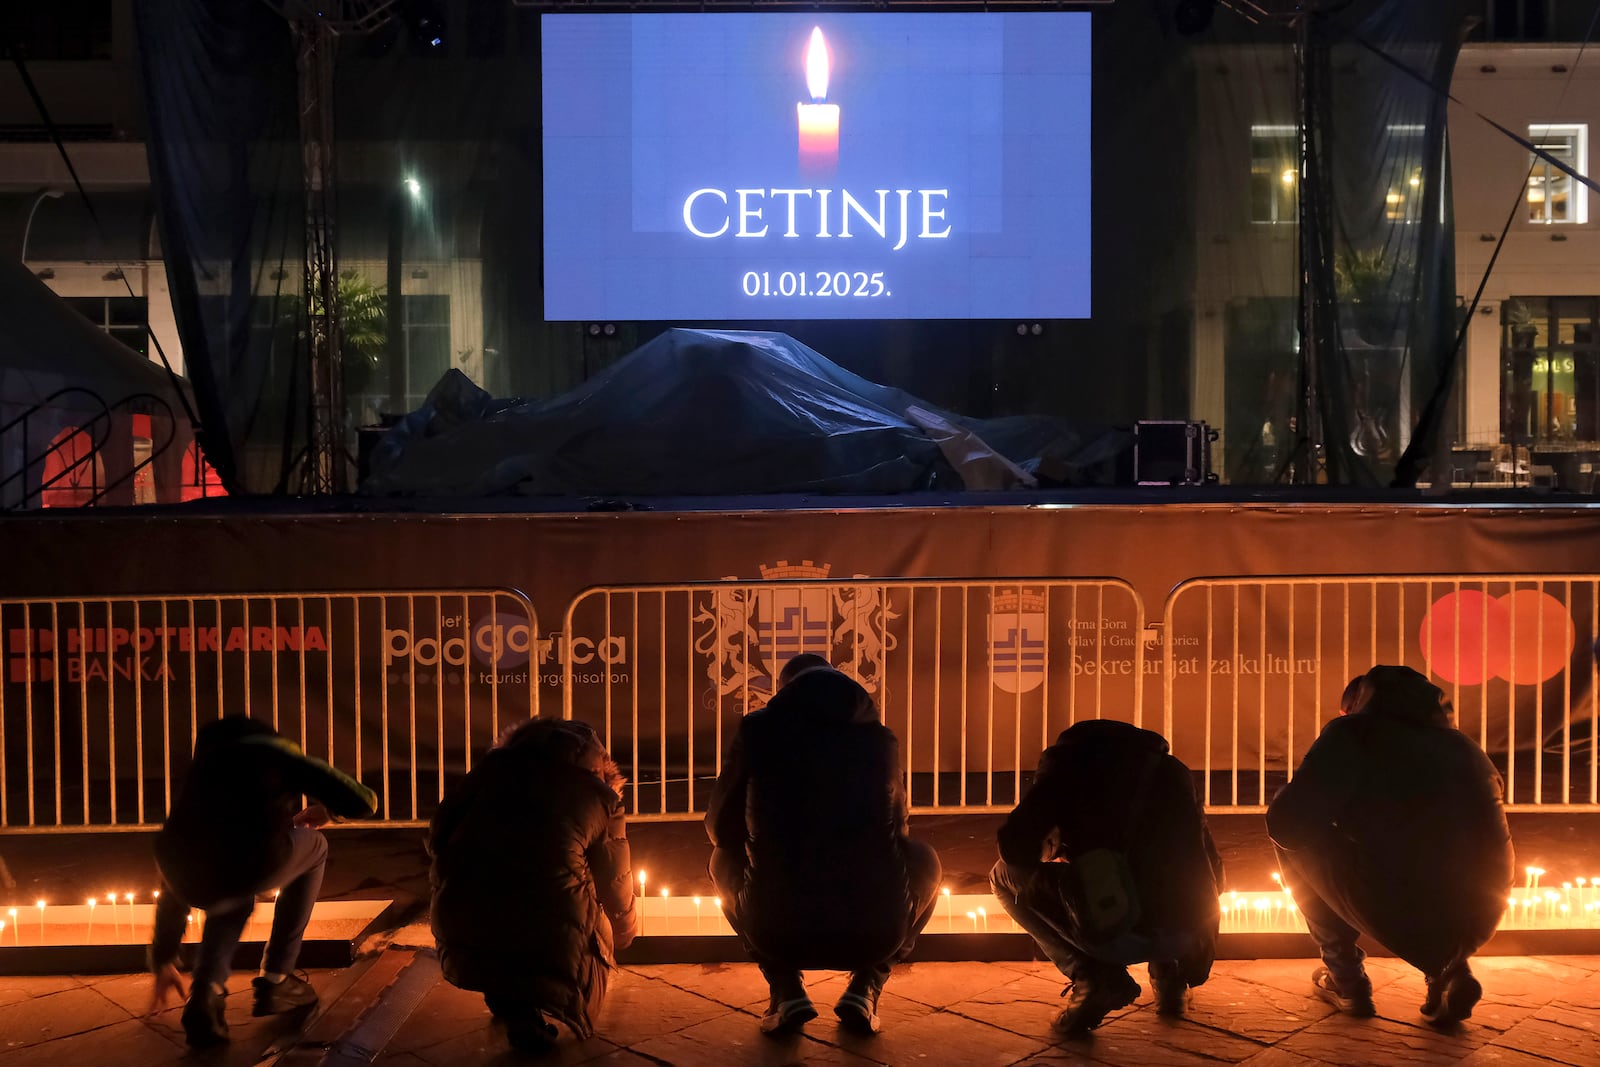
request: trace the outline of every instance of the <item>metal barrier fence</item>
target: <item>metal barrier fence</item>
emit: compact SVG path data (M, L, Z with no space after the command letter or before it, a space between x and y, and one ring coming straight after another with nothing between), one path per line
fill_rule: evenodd
M899 739L913 811L940 812L1007 810L1017 802L1039 752L1074 720L1099 716L1142 721L1144 608L1129 584L1110 579L975 581L854 579L829 581L775 580L594 588L577 597L567 612L563 633L598 635L590 664L566 657L563 712L595 725L630 779L628 809L635 819L685 819L703 810L740 716L765 704L784 661L801 652L817 652L862 683Z
M1260 812L1334 714L1345 680L1379 662L1409 664L1443 685L1465 730L1501 768L1511 810L1600 811L1597 674L1589 646L1600 631L1600 575L1415 575L1197 579L1175 588L1154 628L1133 588L1115 579L740 581L588 589L569 605L561 633L540 633L529 598L513 589L0 600L0 830L34 832L152 828L168 809L201 725L223 713L248 711L379 790L384 824L423 825L447 787L509 722L554 710L596 725L631 780L626 800L634 819L689 819L702 812L741 715L766 703L783 662L798 652L818 652L863 683L898 736L913 811L949 812L1009 810L1025 789L1038 752L1072 721L1100 716L1160 726L1183 761L1200 773L1209 811ZM1160 673L1163 689L1145 710L1145 676Z
M1600 810L1600 770L1596 749L1596 669L1590 646L1600 631L1600 575L1434 575L1430 576L1329 576L1201 579L1180 584L1167 600L1162 628L1164 729L1176 754L1202 775L1206 806L1213 811L1260 811L1290 776L1324 724L1339 713L1339 698L1347 680L1378 663L1410 665L1441 686L1455 708L1458 726L1487 752L1505 779L1507 805L1510 810Z
M198 728L223 714L246 712L269 722L312 754L353 773L378 789L381 819L396 825L425 823L450 777L470 769L473 752L487 747L505 722L539 713L536 618L526 596L514 590L473 590L0 600L0 830L35 832L152 828L165 814L189 761Z

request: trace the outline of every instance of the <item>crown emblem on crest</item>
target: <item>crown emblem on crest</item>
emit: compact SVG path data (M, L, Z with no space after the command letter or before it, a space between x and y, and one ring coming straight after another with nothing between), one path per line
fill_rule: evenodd
M1041 614L1046 611L1046 600L1042 594L1025 588L1018 590L1009 590L998 592L992 596L992 614L1012 613Z
M791 564L784 559L773 565L759 564L762 580L787 579L823 579L828 577L831 571L831 564L819 565L810 560L803 560L798 564Z

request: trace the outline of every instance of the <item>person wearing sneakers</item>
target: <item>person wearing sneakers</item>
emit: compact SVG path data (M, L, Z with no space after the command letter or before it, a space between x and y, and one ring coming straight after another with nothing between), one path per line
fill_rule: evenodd
M725 915L768 982L771 997L760 1027L769 1036L795 1032L817 1016L802 979L806 968L850 971L848 986L834 1008L841 1027L866 1035L880 1031L877 1003L895 961L906 956L933 912L942 867L932 847L909 838L907 801L897 742L865 688L815 654L800 654L782 667L776 693L765 707L744 716L713 790L705 825L714 847L710 869Z
M192 985L181 1019L188 1043L199 1048L228 1040L223 1001L234 952L259 895L278 891L273 920L259 975L253 980L253 1016L273 1015L317 1002L313 986L293 973L306 927L321 885L329 846L318 828L334 817L366 816L377 810L374 792L321 760L308 756L264 722L236 714L207 724L198 730L191 769L153 845L162 882L147 961L156 980L152 1005L159 1008L173 993L184 997L184 985L176 965L191 908L202 908L206 915L191 978ZM301 796L315 802L301 810Z
M1278 852L1281 874L1319 947L1323 965L1312 974L1316 993L1344 1013L1369 1017L1375 1010L1358 938L1369 937L1421 971L1428 982L1422 1017L1434 1025L1450 1025L1468 1018L1483 992L1467 961L1496 929L1513 876L1513 855L1498 772L1479 747L1452 724L1453 710L1444 693L1419 673L1404 666L1376 666L1350 683L1341 701L1341 717L1329 722L1268 808L1267 825Z
M622 797L624 779L594 730L584 723L556 718L535 718L513 725L442 802L432 822L428 842L432 896L431 918L442 974L454 986L483 993L486 1005L515 1050L538 1053L553 1048L559 1020L581 1039L593 1035L593 1020L603 1004L617 948L627 948L639 929Z
M1146 960L1160 1014L1181 1016L1189 988L1205 983L1211 971L1220 919L1221 860L1207 827L1189 769L1172 755L1163 736L1119 721L1098 719L1075 723L1041 754L1034 782L997 833L1000 857L991 872L991 888L1002 905L1070 982L1062 993L1071 997L1052 1025L1067 1036L1081 1036L1100 1024L1109 1013L1134 1002L1141 991L1126 965Z

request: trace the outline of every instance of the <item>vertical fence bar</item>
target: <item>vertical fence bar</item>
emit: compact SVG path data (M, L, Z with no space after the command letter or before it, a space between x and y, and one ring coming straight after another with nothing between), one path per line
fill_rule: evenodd
M1258 676L1258 804L1264 805L1266 801L1267 757L1268 740L1267 735L1267 674L1266 670L1268 653L1266 618L1270 586L1263 583L1259 585Z

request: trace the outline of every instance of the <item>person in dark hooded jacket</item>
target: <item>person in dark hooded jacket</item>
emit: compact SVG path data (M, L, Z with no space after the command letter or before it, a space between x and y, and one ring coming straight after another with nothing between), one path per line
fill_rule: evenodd
M203 1047L228 1040L223 1001L232 957L259 894L279 890L260 975L253 980L253 1015L264 1017L317 1002L311 984L293 974L305 929L321 885L329 846L318 828L335 816L350 817L370 814L377 809L373 791L324 762L309 756L263 721L231 714L198 729L192 766L153 845L164 888L157 902L149 962L155 981L154 1007L184 989L176 964L191 907L205 910L205 921L192 975L192 987L181 1020L189 1044ZM302 795L317 801L302 809Z
M744 717L713 791L705 824L714 847L710 869L727 917L769 984L771 1002L760 1026L767 1035L792 1032L817 1016L801 975L804 969L848 970L852 976L834 1011L842 1026L870 1035L880 1029L876 1006L894 961L906 956L933 912L941 869L934 849L909 837L907 802L896 737L881 721L873 699L858 683L814 654L791 658L779 675L779 690L765 707Z
M638 928L623 807L619 792L625 782L592 727L570 720L535 718L512 727L440 804L430 827L432 922L442 973L456 987L482 992L489 1011L505 1025L511 1046L528 1051L547 1051L558 1034L545 1015L566 1024L580 1040L594 1034L593 1019L603 1003L616 948L627 948Z
M1452 725L1453 710L1443 692L1408 666L1376 666L1350 684L1340 705L1344 716L1327 723L1288 784L1277 793L1267 812L1268 829L1278 851L1281 873L1320 948L1323 964L1312 976L1317 994L1347 1014L1373 1015L1374 1006L1358 937L1369 936L1424 973L1428 990L1420 1013L1431 1023L1447 1025L1469 1017L1483 990L1469 968L1468 958L1492 935L1503 912L1513 870L1513 852L1503 807L1501 777L1480 748Z
M1114 720L1088 720L1067 728L1041 755L1033 784L998 832L1000 858L991 872L991 887L1002 905L1070 981L1071 999L1053 1025L1069 1035L1081 1035L1101 1023L1106 1015L1138 999L1139 985L1127 971L1127 963L1147 960L1160 1014L1181 1015L1188 989L1206 982L1213 962L1220 917L1221 861L1205 822L1189 769L1171 754L1162 735ZM1100 929L1080 890L1090 865L1110 852L1125 857L1125 881L1113 896L1131 899L1121 927Z

